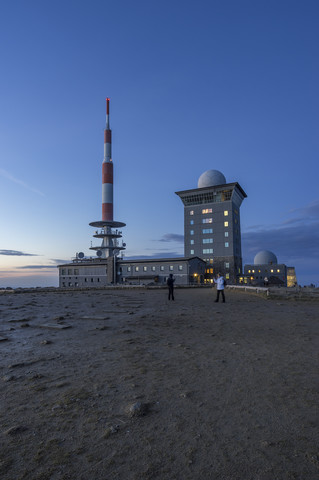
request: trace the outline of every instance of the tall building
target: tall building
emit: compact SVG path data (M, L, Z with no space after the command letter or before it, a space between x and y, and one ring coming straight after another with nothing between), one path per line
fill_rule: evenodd
M230 283L237 283L242 271L242 262L240 216L240 206L247 195L238 183L227 183L223 174L216 170L208 170L201 175L198 181L198 188L176 192L184 204L184 256L196 256L202 258L206 263L205 283L210 283L217 273L221 272Z

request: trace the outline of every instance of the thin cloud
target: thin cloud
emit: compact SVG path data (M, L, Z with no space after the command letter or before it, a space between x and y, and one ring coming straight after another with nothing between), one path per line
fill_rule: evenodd
M35 270L52 269L57 269L57 266L55 265L29 265L25 266L21 266L16 268L19 269L30 269Z
M172 252L159 253L151 255L134 255L125 257L124 260L134 260L143 259L147 260L147 259L151 260L167 258L181 258L184 256L179 253L170 251Z
M40 255L27 253L21 251L11 250L2 249L1 251L0 249L0 255L15 256L38 256Z
M169 234L164 234L162 238L158 241L163 242L172 242L183 243L184 241L184 236L180 234L168 233Z
M25 188L30 191L42 196L45 196L44 193L30 186L23 181L14 177L14 176L5 170L4 169L0 169L0 175L5 178Z

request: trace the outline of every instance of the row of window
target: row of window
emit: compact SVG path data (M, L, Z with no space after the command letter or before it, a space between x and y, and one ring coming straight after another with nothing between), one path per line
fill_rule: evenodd
M142 267L138 266L133 267L131 266L126 266L128 267L123 266L122 269L123 272L130 272L134 271L137 272L141 271L146 272L148 271L148 269L153 272L155 272L158 267L154 266L149 266L151 267L145 266ZM178 265L178 271L183 271L183 265ZM169 271L174 271L174 266L172 265L169 266ZM162 265L163 266L159 266L159 270L162 271L166 270L164 269L166 268Z
M79 269L62 269L62 273L61 271L62 276L67 275L79 275Z
M202 231L203 234L212 233L213 233L213 229L211 228L204 228ZM209 218L205 218L207 219L203 219L202 223L213 223L213 219ZM224 227L228 227L229 226L229 222L227 221L224 222ZM194 221L192 219L190 222L190 225L194 225Z
M248 273L255 273L255 272L254 268L253 270L248 270ZM270 272L273 273L276 271L273 269L271 269ZM280 273L280 269L277 269L277 273ZM258 273L261 273L261 271L259 268ZM268 272L267 268L265 271L266 272Z
M213 238L203 238L202 241L203 244L213 243ZM224 232L224 236L228 238L229 237L229 233L228 232ZM192 238L190 241L191 246L192 245L194 244L194 240Z
M206 248L202 249L202 254L208 254L213 253L213 248ZM190 250L190 255L194 255L195 254L195 250L193 249ZM229 242L225 242L225 248L228 248L229 246ZM192 245L192 240L191 243Z
M202 209L202 214L205 214L212 213L212 208L208 208L206 209ZM229 214L229 213L226 209L224 212L224 216L228 216ZM193 216L194 214L194 210L191 210L189 213L189 215Z

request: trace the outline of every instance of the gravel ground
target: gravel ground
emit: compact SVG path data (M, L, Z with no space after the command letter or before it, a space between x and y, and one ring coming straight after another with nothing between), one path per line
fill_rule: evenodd
M149 479L178 480L319 480L318 425L318 303L309 301L267 300L256 295L226 290L226 303L214 303L215 291L204 289L176 289L174 302L168 302L166 290L106 290L100 291L7 293L0 295L0 480L104 480L108 479L133 480Z

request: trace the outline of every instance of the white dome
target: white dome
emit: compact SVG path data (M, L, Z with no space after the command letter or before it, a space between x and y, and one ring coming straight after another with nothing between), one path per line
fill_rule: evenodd
M225 184L226 182L225 176L219 171L217 170L207 170L199 177L198 184L198 188L210 187L213 186Z
M277 258L275 254L269 251L264 250L257 253L254 259L254 264L257 265L276 264L278 263Z

